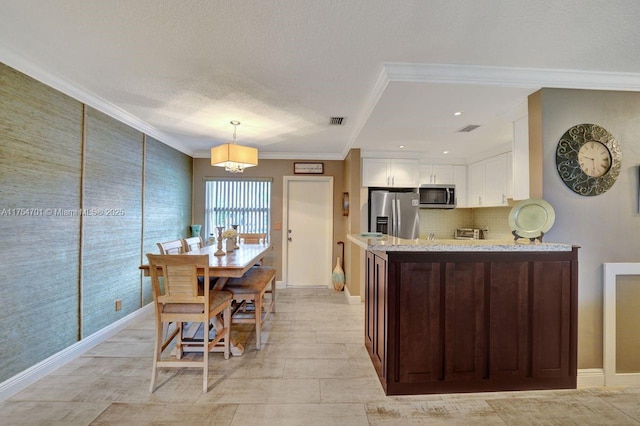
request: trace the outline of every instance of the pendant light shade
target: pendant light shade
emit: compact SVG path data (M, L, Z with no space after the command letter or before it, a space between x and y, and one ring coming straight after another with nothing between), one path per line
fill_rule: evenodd
M232 143L228 143L211 148L211 166L224 167L226 171L233 173L242 173L246 167L256 166L258 163L258 150L255 148L239 145L236 142L236 127L241 123L237 121L230 121L234 128L233 140Z

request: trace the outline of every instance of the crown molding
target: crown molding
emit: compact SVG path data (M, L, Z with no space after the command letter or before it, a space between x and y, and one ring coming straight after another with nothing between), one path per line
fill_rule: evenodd
M382 66L390 82L415 82L486 85L529 88L535 89L544 87L555 88L599 90L640 91L640 73L607 72L558 69L545 69L444 64L386 63Z
M423 152L411 151L388 151L366 150L361 150L360 158L383 159L418 159L420 164L431 165L435 164L450 165L465 165L468 163L465 158L455 157L451 157L447 155L434 155Z
M264 152L259 150L258 160L295 160L299 161L310 160L322 160L327 161L336 160L340 161L344 159L341 154L335 153L293 153L285 152L281 153L273 152ZM210 151L198 151L194 153L193 158L210 158Z
M373 158L406 159L417 159L421 157L427 154L415 151L395 150L384 151L378 150L371 150L361 149L361 158Z
M346 145L342 153L342 159L346 158L353 145L360 134L375 107L388 85L390 81L388 74L384 66L380 72L372 90L364 105L364 112L357 120L354 126L354 130Z
M263 154L259 154L259 159L275 159L298 160L302 161L307 160L323 160L327 161L336 160L340 161L345 158L339 153L274 153L264 152Z
M554 88L596 90L640 91L640 73L631 73L553 69L546 69L447 64L424 64L393 62L384 64L365 103L362 114L356 119L354 130L341 153L307 153L303 158L313 160L343 160L349 153L374 109L390 82L415 82L449 84L469 84L527 88L538 89L543 87ZM66 80L47 71L0 42L0 61L17 70L148 135L177 150L194 158L208 158L209 152L194 151L177 138L159 130L85 88ZM259 158L265 159L301 159L301 153L273 153L261 152Z
M51 73L4 45L0 42L0 61L22 73L91 107L96 109L129 126L185 154L193 157L193 152L180 141L157 129L117 106L109 102L87 89Z

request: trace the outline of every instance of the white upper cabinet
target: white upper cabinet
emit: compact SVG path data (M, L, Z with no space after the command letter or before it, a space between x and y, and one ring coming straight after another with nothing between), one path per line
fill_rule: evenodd
M478 162L468 165L468 188L467 203L468 207L481 207L484 195L484 171L485 167L483 162Z
M419 164L418 160L410 159L392 159L362 158L362 186L367 187L402 187L415 188L419 186Z
M512 198L515 200L522 200L530 198L530 186L529 149L528 116L525 116L513 122L513 145L512 154L513 185Z
M512 187L508 182L512 180L511 161L511 153L506 153L468 165L468 207L483 207L504 206L508 205L507 198L510 198L510 191Z
M514 172L513 157L512 152L506 154L507 180L506 197L508 198L514 199Z
M483 205L490 206L498 206L507 205L507 186L508 175L506 154L501 155L484 160L485 168L484 187L484 196Z
M454 178L453 182L455 185L457 207L468 207L467 184L467 167L462 165L453 165Z
M420 165L420 185L431 184L454 184L456 193L456 207L468 207L467 197L467 167L463 165L445 165L437 164L435 165Z
M425 184L454 184L454 165L420 165L420 185Z
M362 158L362 186L369 187L377 187L375 186L384 187L389 186L390 165L388 159L376 159Z
M419 186L419 161L412 159L390 159L390 167L392 186L397 187L410 187L415 188Z

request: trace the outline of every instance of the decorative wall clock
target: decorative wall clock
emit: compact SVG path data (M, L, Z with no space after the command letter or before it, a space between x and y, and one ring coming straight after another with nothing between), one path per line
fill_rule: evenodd
M556 151L556 168L562 181L573 191L582 196L594 196L602 194L612 187L620 174L621 164L621 152L619 144L607 130L594 124L579 124L568 129L559 140Z

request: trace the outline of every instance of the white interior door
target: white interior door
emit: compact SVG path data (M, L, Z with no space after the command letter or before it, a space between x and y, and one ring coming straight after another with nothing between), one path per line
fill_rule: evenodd
M327 287L331 286L333 226L333 177L285 177L284 186L284 217L283 247L285 247L285 282L288 287Z

